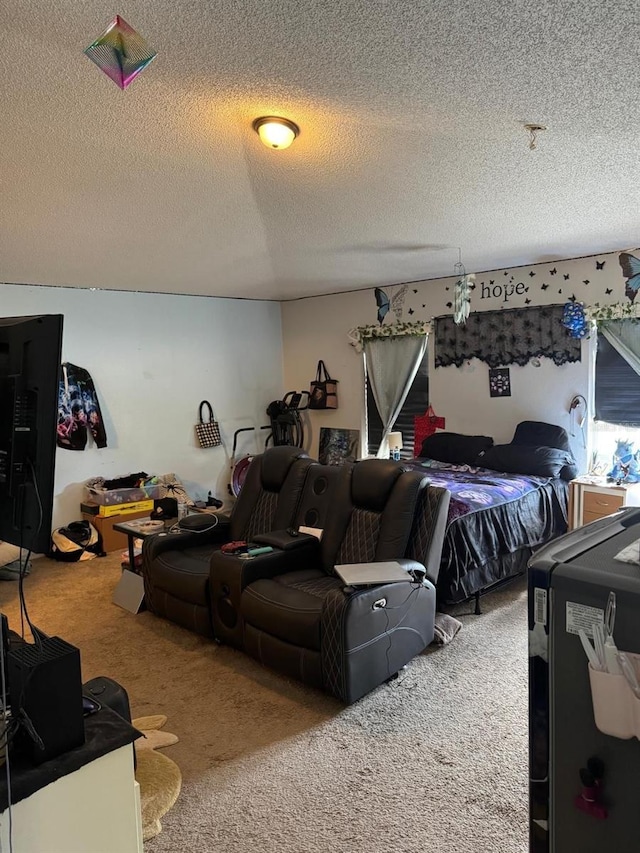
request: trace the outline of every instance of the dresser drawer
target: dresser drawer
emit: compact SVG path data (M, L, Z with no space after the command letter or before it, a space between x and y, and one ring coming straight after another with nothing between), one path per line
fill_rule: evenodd
M621 494L610 494L584 490L583 495L583 523L607 516L616 511L624 504L624 496Z

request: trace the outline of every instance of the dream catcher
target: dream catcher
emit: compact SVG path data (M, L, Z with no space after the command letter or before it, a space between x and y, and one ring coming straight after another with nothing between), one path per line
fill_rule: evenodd
M395 316L396 321L400 321L402 317L404 302L408 288L408 284L403 284L394 289L390 295L380 288L375 288L375 297L378 308L377 317L378 322L381 326L390 309Z
M473 274L467 275L464 265L460 261L454 265L454 274L459 277L454 287L453 314L454 322L459 325L465 323L470 313L471 291L471 286L475 278Z

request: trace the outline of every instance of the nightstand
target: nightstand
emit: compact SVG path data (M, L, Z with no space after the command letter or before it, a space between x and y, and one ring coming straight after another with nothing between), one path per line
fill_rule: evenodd
M640 484L622 484L618 485L600 478L586 476L572 480L569 485L569 508L568 513L570 530L614 513L624 505L640 505Z

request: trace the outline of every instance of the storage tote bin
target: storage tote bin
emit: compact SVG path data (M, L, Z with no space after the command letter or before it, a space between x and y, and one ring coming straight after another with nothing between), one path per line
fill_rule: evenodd
M89 500L101 505L115 505L125 503L133 503L150 499L161 498L161 484L148 484L148 485L131 488L121 488L108 490L95 488L90 486L85 486L85 497Z

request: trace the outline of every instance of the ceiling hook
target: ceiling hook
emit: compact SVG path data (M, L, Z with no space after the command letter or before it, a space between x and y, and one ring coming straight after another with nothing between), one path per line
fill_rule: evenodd
M537 135L539 132L547 130L547 126L537 123L525 123L524 127L529 133L530 140L529 143L529 148L533 150L537 147Z

